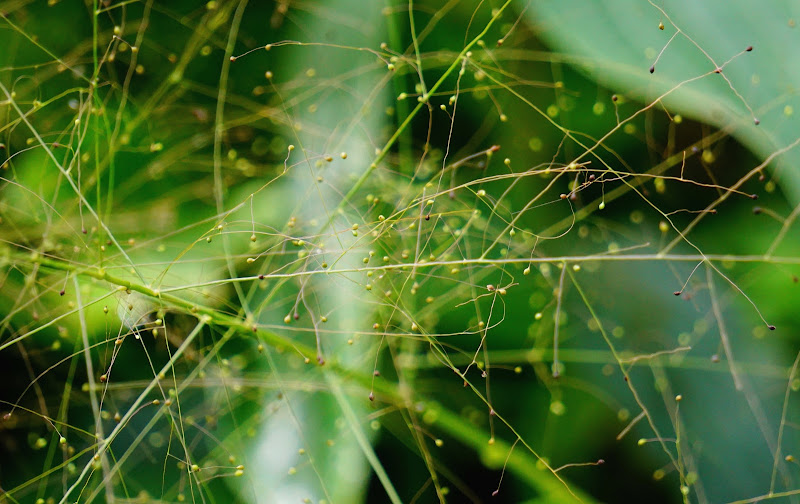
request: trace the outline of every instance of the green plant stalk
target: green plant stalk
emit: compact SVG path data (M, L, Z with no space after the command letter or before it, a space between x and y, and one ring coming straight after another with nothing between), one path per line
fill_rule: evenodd
M235 45L241 22L248 0L240 0L233 17L225 50L220 76L215 115L213 149L213 166L214 196L218 215L224 213L224 190L222 176L222 145L224 125L223 120L228 88L228 79ZM228 234L223 234L223 249L225 253L227 270L232 278L237 276L235 265L231 255L230 238ZM236 284L234 289L243 308L248 314L247 298L240 285Z
M332 393L349 424L350 428L360 447L384 488L393 504L403 504L393 485L367 438L361 428L361 424L358 419L342 389L339 378L334 370L323 370L323 373Z
M79 266L35 253L29 255L15 254L20 262L39 264L43 267L113 284L119 290L131 290L149 297L155 301L196 316L200 321L166 365L164 371L168 370L205 325L227 328L230 334L237 333L254 335L271 347L283 349L291 348L310 361L316 358L316 349L251 324L239 318L219 313L210 307L196 304L177 296L161 292L140 284L111 275L101 268ZM576 492L565 486L551 473L544 471L531 471L537 462L526 452L520 451L509 458L508 467L516 476L538 491L555 496L564 501L574 501ZM482 447L488 437L483 431L457 416L443 409L438 409L439 418L444 420L437 424L446 433L477 449ZM384 382L373 382L372 377L354 373L338 364L334 357L326 362L326 371L345 376L366 389L373 389L385 400L402 404L402 395L395 384ZM99 451L106 449L134 410L142 403L146 394L154 388L157 382L153 380L145 389L120 423L99 446ZM86 475L91 467L91 461L80 474L77 482L73 484L59 503L64 504L68 497ZM422 403L430 405L435 404L420 397ZM19 341L34 331L13 340ZM588 498L580 498L586 502L593 502Z
M422 65L422 59L420 53L419 42L417 38L414 17L414 9L413 0L408 0L409 25L412 42L416 59L417 71L419 74L419 80L423 94L427 95L428 93L425 83Z
M77 304L80 310L78 313L79 317L81 337L83 346L83 352L90 391L89 390L90 403L95 420L95 429L98 437L105 438L101 417L100 408L101 401L98 397L95 385L96 384L91 353L91 348L83 303L81 297L79 281L77 276L73 276L73 283L75 290ZM113 488L111 479L107 476L109 473L109 466L107 453L103 452L100 456L104 484L106 491L106 503L113 503Z
M92 5L92 47L93 69L92 78L90 82L90 98L94 105L89 109L91 113L95 107L102 108L103 104L97 95L97 86L99 75L99 69L98 46L99 42L98 33L98 21L99 9L98 0L93 0ZM95 175L96 181L96 207L98 210L98 214L102 214L102 198L101 193L100 170L99 127L98 129L99 117L93 113L94 132L93 137ZM103 241L102 234L99 239Z
M387 29L389 36L389 42L392 47L401 47L402 41L400 36L399 23L392 14L392 16L387 16ZM411 132L408 131L399 137L399 151L402 160L410 160L412 157L412 139ZM395 95L398 95L406 89L405 84L407 79L405 75L397 72L396 71L392 78ZM408 116L409 112L408 104L406 100L398 100L395 109L395 116L398 121L398 127L401 123L402 119ZM393 0L387 0L386 4L390 9L393 5Z
M145 400L145 396L159 384L158 380L154 378L131 405L129 409L109 435L98 443L97 454L101 456L107 451L111 444ZM164 373L169 370L202 330L208 321L208 317L201 317L198 324L195 327L186 337L184 341L163 367L161 372ZM74 483L67 490L58 504L65 504L72 492L76 489L91 470L94 462L94 456L84 467Z

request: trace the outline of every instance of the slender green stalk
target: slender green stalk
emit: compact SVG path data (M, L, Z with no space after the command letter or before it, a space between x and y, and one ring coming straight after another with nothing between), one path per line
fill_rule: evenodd
M216 326L226 330L226 334L250 334L274 348L284 349L291 348L303 358L313 361L316 356L316 349L247 322L239 318L224 314L210 307L200 305L168 293L163 293L141 284L112 275L100 268L87 268L37 254L14 258L21 263L38 264L46 268L70 272L74 275L106 282L119 289L134 291L149 297L168 308L193 314L200 321L163 368L161 372L167 373L205 326ZM560 495L559 500L566 502L574 501L574 495L578 495L550 472L544 471L530 472L531 465L536 463L527 452L521 451L509 458L508 469L534 488L546 489L548 493ZM355 373L339 364L334 355L325 364L325 373L332 373L341 377L346 376L355 384L362 386L366 390L373 390L385 401L402 404L402 395L397 385L386 381L374 382L372 376ZM447 419L437 425L446 433L469 442L470 446L477 448L488 439L488 433L479 434L479 430L465 419L436 407L439 418ZM153 379L145 388L114 430L98 444L98 453L103 453L121 430L135 410L143 403L144 399L159 383ZM81 472L76 480L59 503L64 504L90 471L91 461ZM416 403L434 407L434 403L418 395ZM39 330L35 329L13 340L18 341ZM580 498L585 502L592 502L587 498ZM116 471L112 466L111 475ZM560 486L560 493L555 489Z
M330 387L330 391L336 400L344 415L358 444L384 488L393 504L401 504L402 502L385 470L379 460L366 436L361 428L361 424L350 404L349 400L344 393L337 373L326 370L324 373L326 380Z
M126 413L120 420L115 427L106 438L100 439L97 448L97 455L102 455L109 449L111 444L145 400L146 396L159 385L159 381L154 378L145 388L131 405ZM188 347L192 344L194 340L202 331L208 321L208 317L201 317L198 323L195 327L186 337L184 341L162 368L160 373L165 373L170 370ZM80 486L83 481L89 474L94 463L94 459L91 459L85 466L71 486L68 488L59 502L59 504L65 504L68 500L70 495Z

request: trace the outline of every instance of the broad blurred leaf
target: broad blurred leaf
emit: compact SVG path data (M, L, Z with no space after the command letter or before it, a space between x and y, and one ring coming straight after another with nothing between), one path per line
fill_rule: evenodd
M662 102L672 114L683 114L725 130L764 159L798 140L797 121L800 105L797 92L800 81L800 67L792 62L793 51L800 43L800 32L795 26L799 12L796 5L786 0L757 4L741 0L702 2L687 0L654 3L644 0L615 0L600 2L566 0L558 2L530 2L525 16L541 37L564 55L565 59L584 69L601 84L622 91L627 96L649 103L663 95ZM794 200L800 200L800 178L795 167L800 159L800 149L793 149L774 159L775 176ZM663 50L653 73L648 71ZM759 119L760 125L756 126L752 117ZM723 75L714 72L719 65Z

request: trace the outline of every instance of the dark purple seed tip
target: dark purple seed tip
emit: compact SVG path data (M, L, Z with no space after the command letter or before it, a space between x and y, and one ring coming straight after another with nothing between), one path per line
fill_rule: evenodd
M753 46L748 46L746 49L747 52L751 52L753 50Z
M374 398L374 393L372 392L371 391L368 397L370 401L374 401L375 397Z
M672 293L676 296L680 296L682 292L683 291L676 291Z
M59 292L60 296L64 296L65 294L65 289L64 291L63 289Z
M758 199L758 195L754 193L749 196L751 200L756 200Z
M758 118L754 118L754 123L755 125L759 125L760 124L760 120Z
M618 98L616 94L615 94L611 96L612 101L615 102L619 99Z
M492 497L496 497L499 493L499 490L494 490L496 491L493 491L491 495Z
M768 329L772 331L773 331L777 328L773 325L768 325Z
M753 208L753 214L758 215L762 213L762 208L758 206L757 206Z
M649 70L650 73L653 74L655 70L655 66L654 65L650 67Z
M603 459L598 459L597 464L600 465L604 464L605 462L605 460Z

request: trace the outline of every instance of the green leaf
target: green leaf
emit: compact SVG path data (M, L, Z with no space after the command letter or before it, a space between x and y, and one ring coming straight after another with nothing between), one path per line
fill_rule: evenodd
M800 199L800 178L794 168L800 160L800 149L793 148L798 139L797 124L800 103L797 92L800 81L800 68L787 62L791 47L798 47L800 34L791 15L793 9L787 0L756 5L742 0L716 2L674 1L665 4L633 0L613 0L602 2L566 0L558 2L531 2L525 14L543 40L562 53L565 60L580 67L600 83L626 96L649 103L660 100L671 114L682 114L725 130L763 159L769 160L785 191L795 200Z

